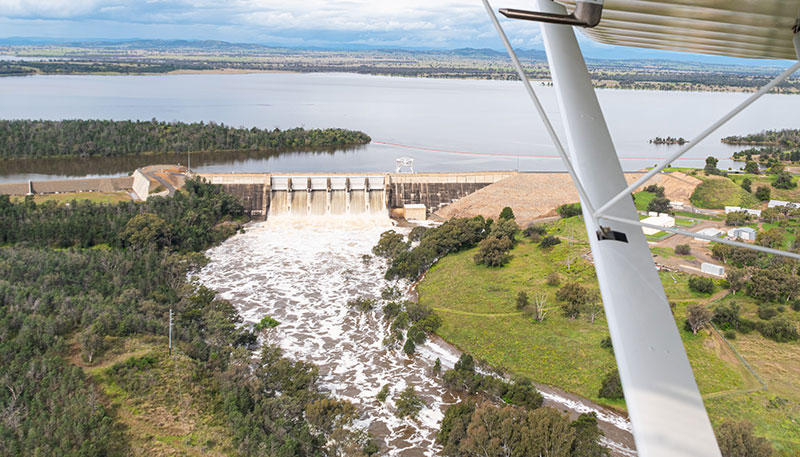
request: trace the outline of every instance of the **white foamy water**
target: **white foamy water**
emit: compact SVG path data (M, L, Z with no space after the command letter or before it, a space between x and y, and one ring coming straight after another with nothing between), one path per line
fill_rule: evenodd
M436 454L434 441L444 406L456 400L429 374L435 357L441 357L444 368L452 365L458 357L442 345L428 343L411 359L399 349L387 349L382 341L390 334L379 313L362 313L348 307L347 300L363 296L379 297L381 290L391 284L383 279L385 265L378 257L364 263L362 256L369 253L383 231L393 228L388 218L366 215L362 217L271 218L269 222L249 226L247 233L235 236L207 253L210 263L200 272L200 281L236 306L246 321L255 323L267 314L282 323L275 330L275 340L292 359L311 361L319 367L322 387L336 397L349 400L357 406L362 416L360 423L379 439L388 455L416 456ZM415 420L395 418L393 399L410 383L426 405ZM384 405L374 398L384 384L390 384L390 396Z
M430 340L417 348L417 353L409 359L399 348L389 349L382 344L389 332L380 312L362 313L347 306L347 300L360 297L378 297L383 288L392 284L383 279L386 264L373 256L367 263L363 259L385 230L407 231L393 226L385 216L365 214L356 216L295 217L287 216L271 217L268 222L249 225L246 233L235 236L207 252L210 262L200 273L200 281L234 304L247 322L257 322L267 314L282 323L274 331L274 341L284 349L285 355L296 360L310 361L319 367L322 387L336 397L346 399L355 404L361 415L358 425L366 428L378 439L387 455L411 457L436 455L438 448L433 442L446 406L458 400L429 375L436 357L441 360L443 370L453 367L460 354L449 346L436 340ZM543 392L546 404L578 414L594 410L606 435L602 442L617 456L633 456L630 424L625 418L605 410L595 409L589 402L566 398L554 392ZM426 405L416 420L398 419L394 414L394 399L410 383ZM384 405L374 398L384 384L390 384L390 396Z

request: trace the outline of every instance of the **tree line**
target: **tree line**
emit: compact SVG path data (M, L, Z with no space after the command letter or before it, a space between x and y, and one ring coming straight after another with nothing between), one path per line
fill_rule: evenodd
M721 142L734 145L752 145L775 146L780 146L788 148L793 148L800 145L800 129L783 129L781 130L765 130L758 133L753 133L740 136L730 136L722 138Z
M184 190L169 199L157 197L142 203L127 205L72 204L68 208L34 204L32 200L16 203L0 198L4 245L0 254L0 455L104 456L126 444L115 438L119 429L113 412L104 405L104 392L88 380L82 369L65 360L71 346L77 344L85 361L90 364L102 357L109 341L148 335L166 336L169 310L175 310L175 347L191 361L191 379L213 399L212 413L229 428L237 453L244 456L269 455L292 456L367 455L377 451L369 436L352 428L354 409L349 403L328 399L319 388L316 366L286 359L278 348L265 343L256 359L251 352L259 347L257 335L229 302L219 299L214 291L187 281L187 277L207 262L201 251L231 235L244 214L241 205L214 185L190 180ZM112 366L108 375L130 395L145 394L149 387L147 374L159 361L147 354Z
M244 150L273 151L277 150L365 144L371 141L370 137L362 132L342 129L309 129L297 128L286 130L274 129L236 128L212 122L206 123L161 122L154 119L147 121L76 120L51 121L43 120L0 120L0 159L71 156L89 157L152 153L171 153L193 151L223 151Z

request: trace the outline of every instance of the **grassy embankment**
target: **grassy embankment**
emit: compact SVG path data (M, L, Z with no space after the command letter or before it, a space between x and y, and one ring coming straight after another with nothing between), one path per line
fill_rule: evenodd
M74 200L81 201L87 200L96 203L117 203L131 200L130 195L126 192L67 192L55 194L33 194L34 202L38 204L50 201L54 201L59 204L69 203ZM13 196L12 200L16 202L24 201L25 196Z
M800 186L790 189L780 189L772 186L776 179L777 175L753 174L740 174L736 175L729 175L729 177L736 185L740 185L745 178L751 179L751 188L754 192L759 187L765 186L770 188L772 199L797 202L800 201ZM792 175L792 180L796 183L800 182L800 176Z
M82 360L78 343L73 341L68 360L83 369L90 381L99 387L104 396L101 400L111 412L115 425L111 457L132 455L144 457L173 455L192 456L223 456L235 454L230 431L218 411L219 406L206 389L210 380L194 379L193 373L197 370L191 358L177 352L168 355L166 338L161 337L144 336L128 338L105 338L110 347L100 359L89 366ZM144 357L154 357L155 363L150 366L124 374L115 373L114 367Z
M690 199L691 202L695 207L713 209L724 209L725 206L738 206L752 208L759 207L761 203L754 195L746 191L730 179L724 177L714 176L697 176L704 181L695 190Z
M436 309L444 322L438 333L445 339L494 367L513 374L525 375L538 382L560 387L606 405L624 409L624 402L597 398L603 374L615 368L613 354L600 346L600 341L608 335L607 323L601 315L593 325L587 317L571 320L563 316L555 299L557 287L546 285L546 276L557 271L563 282L574 281L596 290L597 284L593 266L579 255L589 250L581 218L557 221L550 229L551 233L576 240L571 244L565 241L548 251L523 239L512 252L513 258L507 266L498 269L475 265L472 259L475 249L449 255L439 261L419 285L420 301ZM687 285L689 274L662 273L662 280L669 299L676 303L675 318L701 392L705 397L713 422L717 424L726 419L746 418L756 424L758 434L765 436L786 456L800 451L800 443L794 443L800 435L800 421L796 410L800 407L800 388L772 389L769 373L761 372L762 368L770 370L777 382L782 373L800 378L793 370L800 370L800 345L774 343L755 333L740 338L734 343L746 358L763 362L751 363L762 377L766 377L770 391L749 393L760 388L758 382L719 336L703 330L696 335L682 329L687 307L693 303L711 304L711 296L690 292ZM548 313L543 323L536 323L515 308L515 299L519 291L525 291L530 296L543 293L548 297ZM789 399L792 405L782 416L766 406L767 399L776 395Z

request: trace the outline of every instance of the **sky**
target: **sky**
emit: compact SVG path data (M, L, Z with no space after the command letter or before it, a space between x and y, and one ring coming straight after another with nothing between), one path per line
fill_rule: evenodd
M53 38L70 40L167 39L210 40L292 47L350 48L357 47L398 47L412 49L503 48L480 0L120 0L0 0L0 38L19 37ZM586 57L624 59L654 58L725 63L749 63L743 59L730 59L598 44L578 33ZM539 26L529 22L503 20L514 47L526 49L543 49ZM495 0L494 7L531 8L532 0Z

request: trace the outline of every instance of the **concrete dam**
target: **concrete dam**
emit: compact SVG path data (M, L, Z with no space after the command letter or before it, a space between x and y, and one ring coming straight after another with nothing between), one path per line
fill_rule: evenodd
M223 190L239 198L248 214L255 218L266 218L270 215L337 215L375 213L387 213L410 204L423 204L429 214L486 186L513 175L513 172L479 172L475 173L248 173L201 173L197 175L213 184L221 185Z

